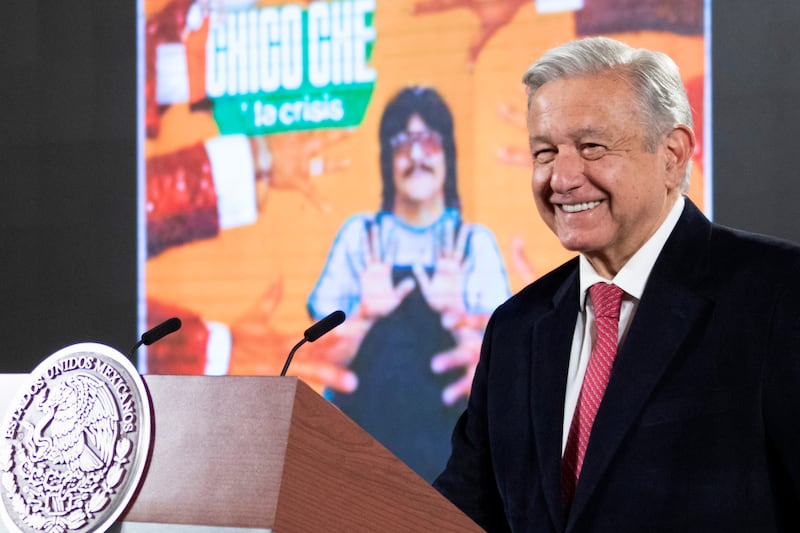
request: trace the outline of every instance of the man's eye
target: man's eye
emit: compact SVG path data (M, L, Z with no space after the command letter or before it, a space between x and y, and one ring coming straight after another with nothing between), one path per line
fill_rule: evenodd
M534 162L542 164L552 162L555 156L555 151L552 149L542 149L533 152L533 156Z
M581 153L584 158L590 160L595 160L601 158L606 152L606 147L602 145L589 143L581 146Z

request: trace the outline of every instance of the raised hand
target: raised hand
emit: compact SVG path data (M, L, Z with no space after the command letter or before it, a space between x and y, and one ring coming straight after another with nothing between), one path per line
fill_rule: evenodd
M431 368L434 373L443 373L456 368L464 368L464 374L454 382L445 387L441 394L442 402L446 405L452 405L462 398L468 397L470 393L472 382L479 359L482 340L484 331L489 318L488 314L468 314L464 313L459 316L450 315L448 320L452 322L445 325L451 330L456 342L456 346L446 351L436 354L431 360Z
M369 319L376 319L387 315L395 309L415 287L414 279L410 278L404 279L395 287L392 278L392 270L393 266L389 258L394 257L393 248L395 243L389 243L387 250L381 250L378 225L373 224L370 228L367 237L368 252L366 266L361 275L361 302L360 313L362 317Z
M305 195L314 206L323 211L328 211L330 207L321 196L312 179L321 174L338 172L348 167L351 162L347 158L325 158L322 154L325 149L347 137L349 133L343 129L333 130L293 132L251 138L257 168L263 169L263 175L257 175L258 198L260 206L264 205L267 188L298 191Z
M532 0L423 0L415 3L413 7L413 13L419 15L438 13L459 8L466 8L472 10L478 18L480 23L479 33L473 39L468 51L467 61L469 66L473 66L484 47L494 34L509 23L520 7Z
M469 225L463 224L457 234L454 225L447 225L445 229L444 243L441 247L435 264L433 273L430 277L422 266L418 264L412 268L424 298L432 309L444 315L457 314L463 313L465 309L464 295L466 275L464 261L466 243L470 230Z
M351 393L358 387L357 375L346 368L357 352L359 347L371 324L357 316L348 317L344 323L313 343L304 345L295 356L301 365L299 371L303 371L306 376L310 374L309 370L314 370L314 378L305 377L305 381L323 387L328 386L340 392ZM288 374L294 374L293 367L290 367Z
M276 281L271 284L267 290L230 328L232 340L229 375L279 375L288 353L301 337L300 334L288 334L280 332L270 325L270 319L282 297L282 281ZM297 352L288 373L301 378L312 386L323 386L350 393L357 385L357 380L354 374L346 369L347 360L340 358L340 352L335 350L308 350L304 348ZM332 345L336 342L331 339L327 341Z

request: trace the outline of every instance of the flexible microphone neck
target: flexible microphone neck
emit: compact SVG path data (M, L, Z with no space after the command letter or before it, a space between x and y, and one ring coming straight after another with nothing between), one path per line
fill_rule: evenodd
M286 360L282 370L280 374L281 377L284 377L287 371L295 353L299 347L305 343L306 339L304 338L295 345L291 350Z
M182 324L179 318L173 317L164 321L142 334L141 338L137 342L128 352L128 358L132 360L136 351L142 344L146 345L150 345L164 337L180 329Z
M281 377L285 376L294 354L300 346L306 342L313 342L333 329L343 323L346 317L345 313L341 310L337 310L328 315L317 322L307 329L304 333L304 338L295 345L290 352L280 374Z

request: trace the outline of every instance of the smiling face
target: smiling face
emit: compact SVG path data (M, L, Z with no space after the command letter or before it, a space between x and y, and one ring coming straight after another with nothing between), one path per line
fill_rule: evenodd
M529 140L534 161L532 187L537 207L544 221L557 236L565 248L583 253L600 274L610 279L660 226L677 198L682 171L683 151L692 146L693 138L689 128L678 127L658 141L651 151L647 148L643 123L638 113L632 87L621 78L609 75L562 79L546 83L533 94L528 115Z
M444 209L445 158L440 133L430 129L422 118L417 113L410 116L405 130L392 137L391 142L393 153L393 180L396 192L394 213L401 215L410 211L423 210L439 216Z

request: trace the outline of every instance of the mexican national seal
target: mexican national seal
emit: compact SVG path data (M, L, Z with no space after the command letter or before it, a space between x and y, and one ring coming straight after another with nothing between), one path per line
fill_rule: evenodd
M149 450L151 431L151 413L149 399L143 381L131 363L117 350L98 343L80 343L59 350L39 364L11 404L4 418L0 446L0 484L2 519L9 530L24 533L60 533L104 531L119 517L132 497L141 480Z

